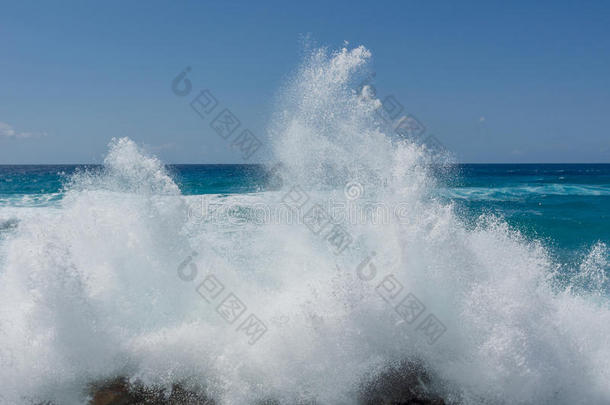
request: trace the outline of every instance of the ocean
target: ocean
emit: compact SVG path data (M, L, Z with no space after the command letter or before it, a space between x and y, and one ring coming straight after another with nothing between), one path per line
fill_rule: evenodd
M546 241L551 248L577 253L598 241L605 243L610 242L610 164L457 164L450 167L451 177L444 176L444 184L436 190L438 197L455 204L465 216L472 218L491 213L502 217L513 227L529 237ZM64 194L66 184L76 171L101 170L100 165L22 165L18 166L0 166L0 207L27 208L58 207ZM268 165L244 164L228 164L224 165L169 165L166 169L179 187L182 195L225 195L263 192L275 189L270 183ZM5 214L3 219L5 223L18 218Z
M421 402L441 397L448 404L610 404L610 285L608 281L610 230L610 165L582 164L477 165L452 163L451 154L434 151L416 139L401 138L378 121L379 100L365 90L353 90L371 54L363 47L335 52L316 50L286 87L279 113L271 119L267 147L276 165L167 165L128 138L111 139L102 166L0 166L0 404L85 404L91 399L91 386L122 378L134 385L170 391L178 385L222 404L349 404L405 401L413 389ZM398 373L409 381L406 390L389 377Z
M460 215L473 221L483 215L496 215L529 239L541 242L565 262L576 259L597 243L609 244L610 240L610 164L454 164L448 169L450 176L444 175L434 193L443 202L454 204ZM17 208L59 208L71 176L76 172L89 170L98 171L103 168L98 165L23 165L19 166L0 166L0 206L6 210L0 216L0 230L6 230L16 225L19 217ZM224 165L168 165L166 169L184 196L249 194L273 191L276 187L269 175L269 165L251 164L228 164Z

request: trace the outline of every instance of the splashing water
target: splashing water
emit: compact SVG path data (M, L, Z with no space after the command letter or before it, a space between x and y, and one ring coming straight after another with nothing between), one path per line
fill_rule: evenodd
M491 403L608 403L610 399L610 311L605 290L608 249L602 243L592 248L569 288L557 288L552 279L558 266L539 243L529 241L496 218L483 216L475 226L466 224L450 206L429 196L436 183L428 168L425 148L389 137L374 115L380 104L366 89L358 93L351 85L372 55L362 47L334 52L314 50L286 90L270 131L275 155L283 164L284 189L247 195L217 196L218 202L228 204L281 206L284 194L296 184L306 191L312 203L330 198L351 203L343 191L349 181L363 186L358 197L402 206L401 220L382 224L343 224L354 241L340 256L334 254L327 241L301 224L213 223L194 221L186 215L189 203L158 160L145 154L129 139L113 140L102 171L79 173L72 178L58 208L24 218L1 246L0 306L0 396L8 404L51 400L59 404L85 403L87 386L92 382L123 375L148 385L167 386L177 382L195 391L200 390L221 403L244 404L272 398L286 404L313 401L323 404L357 403L363 385L402 360L420 361L434 378L430 387L452 403L486 404ZM387 274L393 276L448 328L432 346L414 323L402 322L393 307L382 299L375 288ZM247 310L265 322L269 330L254 345L215 310L219 301L208 303L196 289L210 273L246 305ZM366 282L355 273L366 258L375 266L376 278ZM190 274L176 271L183 261Z

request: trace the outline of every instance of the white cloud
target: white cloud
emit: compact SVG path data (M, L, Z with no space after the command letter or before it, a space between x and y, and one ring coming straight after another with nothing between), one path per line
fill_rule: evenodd
M0 122L0 137L5 137L10 138L21 139L39 137L46 136L46 133L42 133L22 132L17 131L10 125L4 122Z

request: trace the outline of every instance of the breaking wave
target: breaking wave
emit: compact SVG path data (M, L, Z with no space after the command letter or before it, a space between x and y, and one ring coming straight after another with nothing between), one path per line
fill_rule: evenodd
M195 221L187 215L188 202L159 160L142 152L130 139L113 139L103 170L82 172L73 176L57 209L21 218L18 226L0 246L0 363L0 400L4 403L52 401L58 404L84 404L90 383L123 376L146 385L168 387L177 383L226 404L245 404L273 398L281 403L356 403L367 383L404 361L418 362L432 377L428 388L452 403L561 404L610 402L610 312L605 288L608 251L603 243L591 249L567 287L553 282L558 267L541 244L527 239L496 218L483 216L474 228L465 225L452 206L429 196L435 184L426 147L389 136L374 114L380 103L368 89L355 90L353 85L372 55L363 47L333 51L314 50L287 87L270 130L274 155L280 163L281 188L247 197L237 195L214 199L218 204L263 202L268 205L302 204L307 209L327 198L353 203L343 191L348 181L362 185L361 197L403 207L400 221L341 225L352 242L339 248L326 236L322 219L305 224L249 223L241 224ZM244 307L241 318L229 323L232 314L216 309L232 293ZM264 334L249 334L239 325L252 314L268 328ZM438 321L435 334L421 322L426 319Z

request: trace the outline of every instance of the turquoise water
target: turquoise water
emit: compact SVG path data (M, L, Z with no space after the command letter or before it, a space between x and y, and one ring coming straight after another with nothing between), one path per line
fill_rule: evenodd
M441 194L454 201L465 216L477 216L483 213L493 213L503 217L508 223L528 237L539 239L567 260L598 241L606 243L610 240L610 165L604 164L505 164L501 165L463 165L459 167L459 177Z
M464 164L454 166L450 176L445 176L441 181L436 193L441 200L453 202L458 212L467 220L473 220L482 214L494 214L503 218L511 225L529 238L537 239L567 259L597 242L610 243L610 164ZM61 201L64 187L71 175L78 171L100 171L102 166L67 165L55 166L0 166L0 207L38 207L51 206ZM243 194L270 190L269 174L263 165L169 165L168 170L184 195L217 194Z

